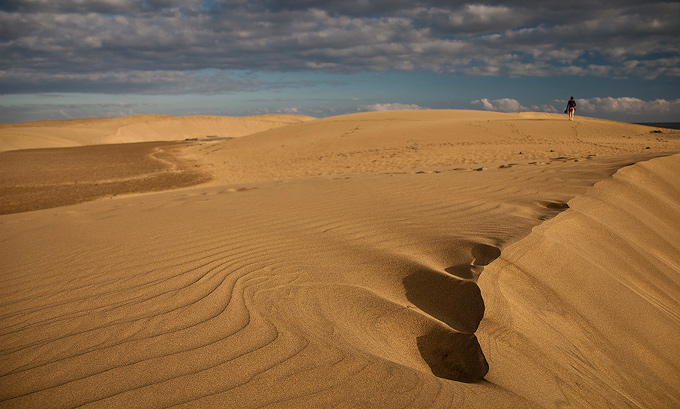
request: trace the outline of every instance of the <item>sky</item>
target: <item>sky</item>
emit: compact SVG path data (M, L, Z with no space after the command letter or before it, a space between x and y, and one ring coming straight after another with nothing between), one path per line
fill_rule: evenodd
M680 1L631 0L512 1L393 0L0 0L0 123L13 123L26 121L149 114L242 116L275 113L286 113L325 117L349 113L396 109L473 109L506 112L533 111L562 113L570 96L576 97L578 115L630 122L680 122Z

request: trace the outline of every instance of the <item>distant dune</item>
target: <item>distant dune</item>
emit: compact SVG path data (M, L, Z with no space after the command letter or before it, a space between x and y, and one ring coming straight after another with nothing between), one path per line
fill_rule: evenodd
M186 153L209 165L217 183L268 180L327 175L350 174L419 169L453 166L473 167L477 165L501 166L519 162L535 162L543 164L559 161L583 160L596 156L608 156L644 152L672 152L678 149L678 131L662 134L650 133L651 128L643 126L582 117L576 122L564 121L564 115L541 113L508 114L482 111L448 110L425 110L421 111L389 111L362 113L325 118L293 125L214 145L197 146Z
M360 113L327 118L271 117L236 120L195 117L155 117L73 121L26 125L35 148L82 141L143 142L0 153L2 208L22 204L0 218L0 407L186 407L293 408L312 407L449 408L612 407L675 408L680 407L680 235L680 130L655 133L648 127L587 118L537 113L506 114L477 111L426 110Z
M173 141L191 138L222 137L237 137L295 123L307 121L314 118L304 116L273 114L247 117L203 116L195 116L177 117L165 115L145 115L117 118L98 118L55 121L41 121L12 124L0 124L0 151L27 149L81 146L103 144L157 141Z

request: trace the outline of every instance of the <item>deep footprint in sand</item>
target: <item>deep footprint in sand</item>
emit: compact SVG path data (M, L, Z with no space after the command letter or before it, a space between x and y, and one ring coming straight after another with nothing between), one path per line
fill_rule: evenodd
M466 280L461 280L434 270L423 269L407 276L402 280L407 299L425 313L438 320L460 333L473 334L477 329L484 313L484 304L480 290L476 283Z
M482 272L485 267L500 256L501 252L499 248L494 246L483 244L476 244L471 250L471 254L473 258L472 262L468 264L461 264L449 267L445 269L446 272L459 278L469 280L476 280Z
M499 248L494 246L483 244L477 244L472 248L471 253L474 258L472 265L477 266L485 266L489 264L500 256L501 252Z
M569 208L569 206L566 202L554 201L549 201L543 203L546 208L554 210L561 210L559 211L565 210Z
M403 281L407 298L424 312L440 321L450 328L443 326L417 338L417 343L421 356L431 369L435 376L446 379L463 382L476 382L482 380L489 370L489 365L474 333L477 329L483 317L485 308L481 293L475 281L484 268L500 256L502 251L497 247L480 243L473 246L470 251L473 262L450 267L444 270L454 277L447 277L431 270L423 269L408 276Z
M475 280L480 275L483 270L483 266L477 266L469 263L465 263L449 267L445 269L446 272L452 275L462 279L469 280Z
M489 366L475 335L458 333L441 328L437 328L429 333L417 338L417 345L423 359L431 369L433 374L437 377L461 382L480 382L488 372Z

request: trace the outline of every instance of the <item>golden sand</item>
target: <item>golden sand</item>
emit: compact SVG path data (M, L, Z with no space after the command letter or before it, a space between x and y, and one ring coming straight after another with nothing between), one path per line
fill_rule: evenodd
M146 143L99 145L65 148L20 150L0 153L0 215L69 205L113 196L166 190L195 185L209 180L208 175L198 170L194 162L178 159L178 151L183 144L178 142L150 142Z
M0 216L0 407L382 407L630 407L671 408L680 406L680 191L680 133L601 120L544 114L506 114L472 111L400 111L357 114L315 120L303 119L227 139L174 144L109 145L92 149L6 152L0 155L4 168L33 169L2 178L3 190L21 185L68 186L122 181L197 176L188 184L132 184L125 197L102 200L115 192L82 198L83 203L59 207L59 197L73 195L71 188L47 190L54 197L45 209ZM126 138L148 141L149 127L140 126ZM58 175L46 171L39 153L46 153ZM208 127L186 119L180 129ZM45 147L50 134L45 132L33 148ZM66 133L70 124L50 124Z

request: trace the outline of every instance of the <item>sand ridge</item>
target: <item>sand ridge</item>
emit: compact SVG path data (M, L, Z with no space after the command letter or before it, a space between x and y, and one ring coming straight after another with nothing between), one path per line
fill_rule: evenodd
M525 118L525 114L441 111L355 114L300 123L222 142L195 142L174 153L212 176L211 182L192 188L0 216L0 306L0 406L5 407L417 407L646 407L675 407L680 399L674 387L680 362L672 335L678 333L678 190L674 183L680 163L676 136L649 134L649 128L581 118L574 125L560 117ZM253 172L240 173L233 160ZM342 164L331 157L345 153Z
M613 179L604 180L569 202L570 209L537 228L527 237L505 249L502 258L479 279L487 309L487 314L481 332L484 351L498 350L497 360L487 378L491 382L518 385L512 369L518 365L535 368L523 383L540 384L541 388L559 390L570 400L597 407L672 407L680 405L680 397L672 387L680 382L680 344L677 335L680 324L680 307L677 296L680 285L680 243L678 239L680 224L680 190L674 182L680 170L680 154L639 163L616 172ZM565 367L576 369L573 379L555 383L554 372L570 373ZM586 379L601 390L598 394L576 386ZM553 405L546 395L536 396L544 407ZM530 365L540 360L552 362L549 366ZM508 349L509 343L521 347ZM537 350L543 356L536 360Z

